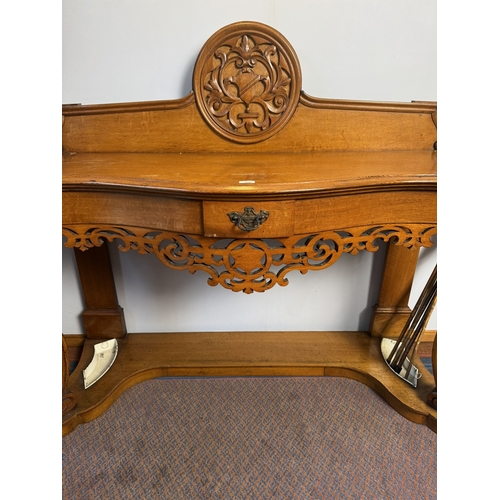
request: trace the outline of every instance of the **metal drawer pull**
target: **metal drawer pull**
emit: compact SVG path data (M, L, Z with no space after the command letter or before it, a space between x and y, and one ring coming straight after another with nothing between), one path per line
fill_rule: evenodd
M229 218L240 230L245 231L252 231L257 229L267 220L269 216L269 212L262 210L257 214L253 207L245 207L243 213L241 214L235 211L231 212L227 214Z

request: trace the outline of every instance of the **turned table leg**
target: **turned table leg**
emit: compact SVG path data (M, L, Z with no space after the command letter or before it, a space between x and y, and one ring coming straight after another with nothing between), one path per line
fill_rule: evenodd
M378 301L373 310L370 327L371 336L388 338L399 336L411 313L408 303L419 254L419 248L407 248L388 242L387 251L379 294Z
M75 255L86 308L82 315L87 338L92 339L99 339L124 338L126 334L126 328L123 310L118 303L108 246L106 241L99 247L93 247L85 251L75 248Z

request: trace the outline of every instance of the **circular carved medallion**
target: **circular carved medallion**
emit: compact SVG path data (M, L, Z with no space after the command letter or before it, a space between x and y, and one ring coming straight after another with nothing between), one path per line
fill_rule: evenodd
M282 129L294 113L299 99L301 87L301 72L299 63L295 52L287 40L278 32L269 26L252 22L241 22L224 27L213 35L204 45L195 64L193 79L193 86L197 104L202 115L210 126L217 132L226 138L239 143L254 143L267 139Z

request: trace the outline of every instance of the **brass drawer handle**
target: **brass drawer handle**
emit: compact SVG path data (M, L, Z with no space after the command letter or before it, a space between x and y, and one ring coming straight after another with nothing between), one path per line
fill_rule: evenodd
M243 213L241 214L235 211L231 212L227 214L229 218L233 224L243 231L252 231L257 229L267 220L269 216L269 212L262 210L257 214L253 207L245 207Z

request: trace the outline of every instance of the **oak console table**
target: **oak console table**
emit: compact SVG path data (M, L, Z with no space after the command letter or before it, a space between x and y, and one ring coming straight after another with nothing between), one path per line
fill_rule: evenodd
M317 99L302 92L300 64L291 44L277 31L260 23L242 22L222 28L205 43L194 66L192 93L179 100L119 104L63 106L63 231L66 246L74 249L86 307L83 316L86 338L80 363L69 378L66 390L76 404L63 415L63 435L102 414L124 390L142 381L159 376L345 376L369 385L403 416L436 430L437 412L425 403L435 384L433 376L415 360L422 374L417 390L393 374L380 353L380 337L397 337L411 312L408 302L420 246L431 246L436 229L436 104L431 102L389 103ZM368 332L239 332L147 333L127 334L122 307L118 304L107 244L117 239L120 250L154 254L171 269L206 272L209 285L243 293L264 292L275 285L285 286L289 279L301 280L299 274L332 266L341 254L377 250L377 241L389 241L379 296ZM85 391L81 372L91 361L95 343L118 338L118 357L104 377Z

